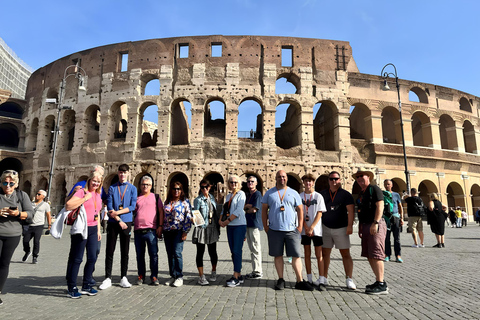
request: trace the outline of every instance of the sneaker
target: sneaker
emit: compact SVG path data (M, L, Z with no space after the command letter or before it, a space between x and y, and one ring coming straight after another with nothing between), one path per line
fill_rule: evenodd
M445 244L443 243L441 243L442 248L445 248Z
M396 257L396 262L401 263L403 263L403 259L399 256Z
M3 305L3 302L0 298L0 305Z
M417 247L422 248L426 247L425 246L424 244L421 244Z
M386 282L381 283L377 281L374 285L375 286L366 288L365 293L369 294L373 294L377 295L386 294L388 293L388 288Z
M253 272L248 274L244 277L247 279L260 279L264 276L262 275L264 274L260 273Z
M356 290L356 286L353 281L350 277L347 277L346 279L346 283L347 289L354 290Z
M26 252L22 258L22 262L26 262L30 256L31 254L30 252Z
M243 284L245 279L244 276L240 275L238 279L241 285L242 284Z
M310 285L307 281L303 280L301 281L296 283L295 285L295 289L307 291L314 291L314 287Z
M171 278L165 282L166 287L167 286L169 286L173 285L174 281L175 283L175 280L173 277Z
M37 264L38 262L38 257L33 257L32 262L32 264Z
M390 261L390 257L388 256L386 256L384 260L386 262Z
M129 283L127 278L126 277L125 275L124 278L123 276L120 282L120 286L123 288L130 288L131 286L131 284Z
M136 283L136 285L141 285L145 283L143 276L138 276Z
M288 263L290 263L291 264L293 259L291 258L293 257L288 257Z
M198 279L197 283L202 286L209 285L209 283L206 278L205 275L203 275Z
M213 282L215 282L217 280L216 275L216 271L212 271L212 272L208 280L208 281Z
M233 277L232 277L226 282L226 286L229 287L236 287L240 285L240 280Z
M437 248L441 248L441 244L440 243L436 243L438 244L432 246L432 247Z
M82 295L94 296L99 292L96 289L92 288L83 288L78 292Z
M285 286L285 280L283 278L279 278L277 281L277 282L275 286L275 290L284 290Z
M159 282L157 278L156 277L152 277L151 280L151 281L150 285L157 286L159 285Z
M112 284L111 279L112 278L106 278L99 287L99 289L104 290L110 288Z
M81 293L78 292L78 288L74 287L71 291L68 291L67 296L73 299L77 299L81 297Z
M181 277L176 279L175 280L172 285L174 287L179 287L183 285L183 278Z
M414 244L413 243L412 248L419 248L420 246L416 244Z
M327 284L327 278L326 278L323 276L319 276L319 277L314 283L313 281L313 285L318 286L323 285L321 286L326 286Z

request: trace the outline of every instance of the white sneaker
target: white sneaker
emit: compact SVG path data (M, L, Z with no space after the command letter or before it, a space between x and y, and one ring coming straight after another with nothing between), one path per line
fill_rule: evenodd
M173 283L173 287L179 287L183 285L183 278L177 278Z
M317 280L313 282L314 287L315 286L320 286L318 285L323 284L322 276L320 276Z
M110 288L112 284L111 279L112 278L106 278L99 287L99 289L104 290Z
M426 246L423 244L421 244L417 247L424 248Z
M356 290L356 286L353 281L350 277L347 277L346 281L346 285L348 289L355 290Z
M131 286L131 285L126 277L125 276L123 277L122 278L120 282L120 286L124 288L130 288Z
M205 275L203 275L200 277L199 278L197 283L202 286L209 285L209 283L206 278Z
M166 287L167 286L171 286L175 281L175 279L173 278L171 278L165 282Z
M217 280L216 275L217 277L216 271L212 271L211 275L208 280L208 281L213 282L215 282Z
M415 244L414 245L413 243L412 248L419 248L419 245Z

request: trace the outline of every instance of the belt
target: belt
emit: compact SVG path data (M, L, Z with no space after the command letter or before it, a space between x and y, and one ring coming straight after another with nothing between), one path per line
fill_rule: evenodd
M133 232L137 233L144 234L151 232L154 232L155 230L151 228L147 228L145 229L138 229Z

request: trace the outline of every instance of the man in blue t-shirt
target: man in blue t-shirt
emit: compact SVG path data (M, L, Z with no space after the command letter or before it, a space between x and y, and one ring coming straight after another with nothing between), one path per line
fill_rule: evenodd
M283 279L284 265L283 256L285 247L287 256L292 257L292 263L296 278L296 289L312 291L315 290L309 283L302 278L302 263L300 258L301 252L301 240L300 236L303 226L303 211L301 198L297 192L287 186L288 177L285 171L281 170L276 173L276 186L268 190L262 199L262 218L264 229L268 235L269 255L274 257L275 267L279 278L275 286L275 290L283 290L285 286L285 280Z
M394 244L394 251L397 263L403 263L403 259L401 257L400 229L400 227L403 226L403 210L401 198L399 194L392 191L393 183L391 179L385 179L384 184L385 190L392 194L393 210L393 217L392 215L390 230L387 230L385 241L385 261L390 261L391 251L392 253L391 247L390 236L393 232Z

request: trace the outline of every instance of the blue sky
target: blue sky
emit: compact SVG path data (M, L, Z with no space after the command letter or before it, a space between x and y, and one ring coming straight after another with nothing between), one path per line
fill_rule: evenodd
M449 87L480 96L480 42L478 36L480 29L480 0L404 0L400 1L354 0L332 1L309 0L301 1L270 0L176 1L146 0L129 1L121 0L47 1L17 0L2 2L2 18L0 22L0 35L16 54L34 69L44 66L57 59L75 52L112 43L169 37L220 34L227 35L262 35L303 37L349 41L353 50L353 55L360 72L378 75L385 64L390 62L396 64L399 78L429 83Z

